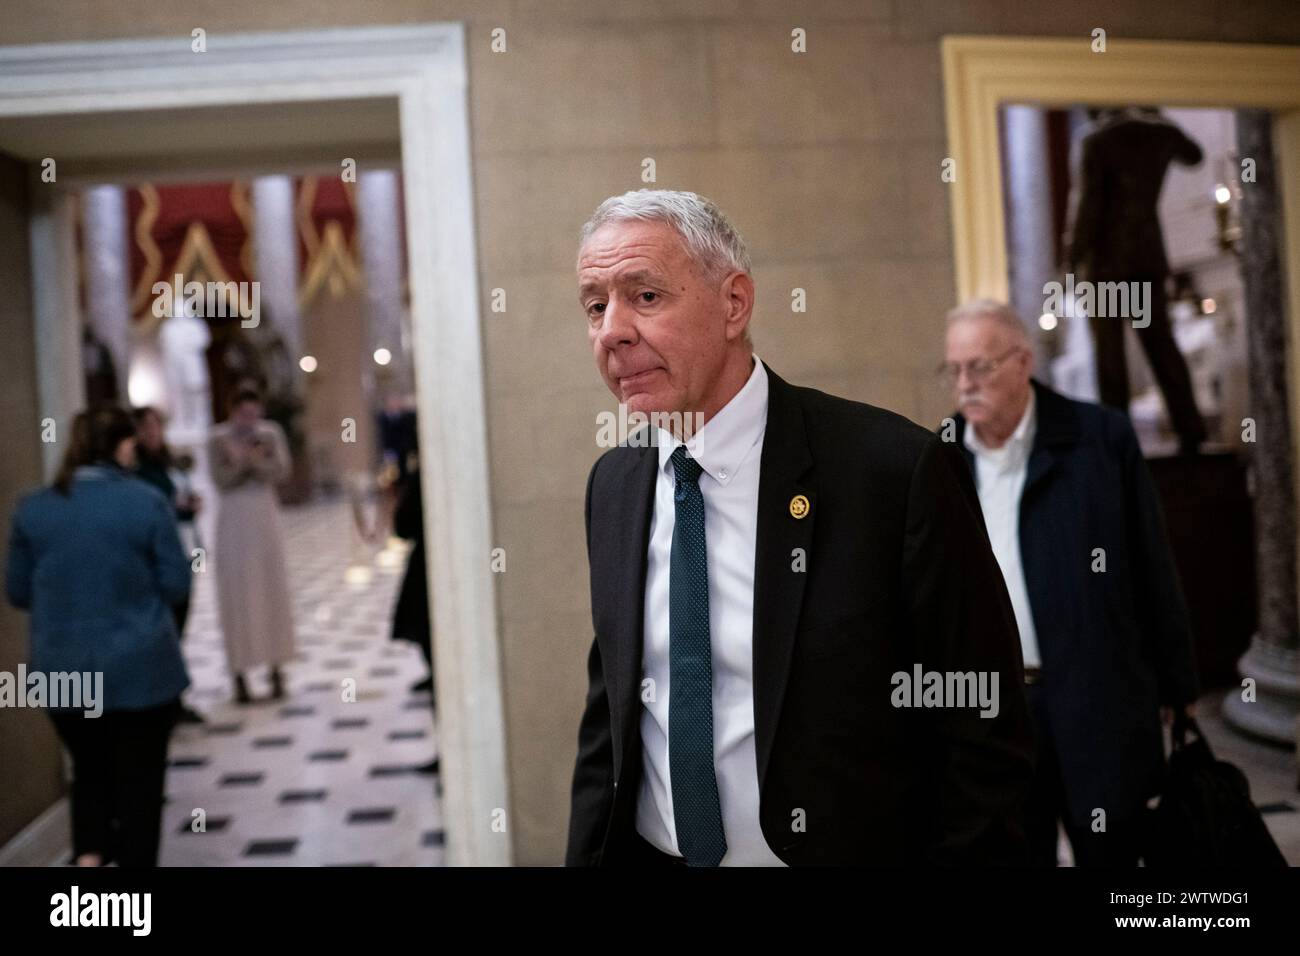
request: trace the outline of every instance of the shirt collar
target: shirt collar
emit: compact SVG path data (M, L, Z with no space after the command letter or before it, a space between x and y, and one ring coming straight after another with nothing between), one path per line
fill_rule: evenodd
M725 486L733 480L752 449L765 433L768 404L768 379L762 361L755 355L753 359L754 367L745 385L729 402L685 443L689 454L712 479ZM657 439L660 469L672 472L671 455L682 442L668 430L657 428Z
M974 426L968 423L964 433L964 445L978 456L1007 457L1019 457L1027 452L1033 440L1036 428L1036 396L1031 386L1027 404L1020 420L1012 434L1004 445L996 449L990 449L978 438Z

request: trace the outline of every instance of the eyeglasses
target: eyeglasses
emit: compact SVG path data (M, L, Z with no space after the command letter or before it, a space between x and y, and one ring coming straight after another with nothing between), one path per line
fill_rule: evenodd
M1008 358L1022 350L1022 346L1014 346L1002 355L989 359L976 359L965 363L964 367L969 377L976 382L982 381L995 373ZM943 382L949 385L955 384L958 380L963 367L962 363L943 362L936 369L936 373Z

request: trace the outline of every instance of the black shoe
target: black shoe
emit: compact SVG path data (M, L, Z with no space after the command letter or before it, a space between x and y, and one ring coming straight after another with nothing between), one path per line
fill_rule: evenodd
M240 705L247 705L252 703L252 698L248 690L246 681L242 675L235 677L235 702Z
M410 686L410 693L419 693L429 691L431 692L433 688L433 680L431 675L423 679Z
M201 714L189 707L182 705L177 718L178 723L193 724L205 724L205 719Z
M271 695L272 699L277 700L283 699L285 695L282 674L278 668L272 668L270 673L271 691Z

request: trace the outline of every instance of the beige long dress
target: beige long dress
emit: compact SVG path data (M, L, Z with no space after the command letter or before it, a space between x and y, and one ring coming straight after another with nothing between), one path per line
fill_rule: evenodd
M257 666L282 664L292 659L295 649L291 600L275 485L289 476L291 465L287 442L281 428L272 421L260 421L254 430L267 453L245 466L236 465L227 449L233 444L233 427L225 422L211 429L208 445L211 474L219 492L213 561L216 577L219 614L231 676Z

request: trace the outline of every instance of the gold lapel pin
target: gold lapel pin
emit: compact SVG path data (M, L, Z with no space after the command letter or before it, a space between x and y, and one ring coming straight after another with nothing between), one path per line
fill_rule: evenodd
M799 519L806 517L810 510L810 503L808 498L803 495L796 495L791 500L789 506L789 510L792 517Z

